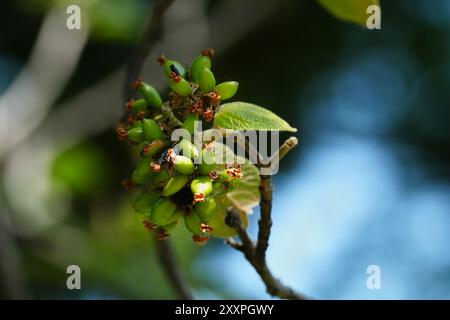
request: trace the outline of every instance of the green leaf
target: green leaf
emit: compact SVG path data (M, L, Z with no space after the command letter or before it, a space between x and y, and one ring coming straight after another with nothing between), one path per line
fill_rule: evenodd
M232 150L227 146L217 142L215 146L216 155L222 154L225 160L232 159L236 162L241 164L244 176L231 192L215 197L217 205L217 212L215 218L209 223L213 228L212 235L216 237L231 237L236 235L236 231L225 223L228 207L236 207L240 212L240 217L244 227L248 228L248 214L250 214L255 206L259 204L260 200L260 191L259 193L260 180L259 171L257 167L244 158L234 154ZM233 159L229 157L233 155Z
M295 132L298 130L291 127L287 122L276 115L272 112L266 109L253 104L242 102L230 102L232 103L223 104L215 115L214 122L214 126L217 128L221 128L237 130L274 130Z
M369 15L366 13L368 6L373 5L380 5L379 0L317 0L320 5L321 5L334 16L340 19L351 22L366 26L366 22Z

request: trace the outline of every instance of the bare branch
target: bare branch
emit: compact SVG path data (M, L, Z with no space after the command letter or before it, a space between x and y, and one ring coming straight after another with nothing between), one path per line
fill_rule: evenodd
M132 91L130 85L132 81L135 81L141 71L144 61L152 49L156 44L160 34L163 16L174 0L157 0L153 7L152 14L146 31L143 36L140 44L136 47L127 67L125 84L124 93L125 101L128 101L132 96Z
M260 205L261 209L260 218L258 224L258 238L256 246L243 226L239 217L239 212L235 209L228 210L226 221L228 225L235 229L242 242L241 244L237 243L234 239L228 239L227 243L234 248L244 253L246 258L254 268L260 276L266 287L268 293L283 299L288 299L303 300L308 298L302 294L295 291L281 282L281 281L274 277L267 265L266 258L266 253L269 243L272 221L271 217L272 203L272 193L273 189L270 175L261 175L260 193L261 195ZM291 137L285 141L276 154L272 157L273 161L278 161L297 145L298 141L295 137ZM248 142L245 147L248 149Z
M175 255L169 241L169 239L165 240L158 240L155 236L155 243L160 263L161 263L166 274L168 279L171 283L174 288L179 299L192 300L193 296L190 288L188 284L185 280L179 269L175 260Z
M279 280L275 278L268 267L265 259L261 259L256 256L256 248L247 231L243 227L238 213L236 209L230 209L228 212L226 221L228 225L236 229L238 235L243 244L236 249L243 252L246 258L260 276L266 287L268 293L283 299L300 300L305 300L309 298L304 295L297 292L285 285ZM227 242L231 245L229 241Z
M148 25L140 44L136 48L131 58L127 67L124 94L125 101L130 100L132 93L130 83L136 79L141 71L144 61L152 49L156 44L159 37L163 16L166 11L174 0L157 0L153 7L152 14ZM168 278L180 299L192 300L193 296L190 288L187 282L182 275L177 265L172 247L169 240L161 241L156 239L156 246L159 259L163 268L166 273ZM172 121L177 121L169 109L164 106L164 115Z

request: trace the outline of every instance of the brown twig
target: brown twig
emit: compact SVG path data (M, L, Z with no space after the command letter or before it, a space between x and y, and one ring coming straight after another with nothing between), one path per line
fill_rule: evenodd
M169 241L169 239L165 240L160 240L156 239L155 243L157 250L159 260L166 274L168 279L171 283L176 292L179 299L192 300L193 298L192 292L189 286L185 280L178 267L175 259L175 255Z
M130 85L138 76L141 71L144 61L156 43L159 37L161 29L163 15L173 2L175 0L157 0L153 7L152 14L148 25L139 45L135 49L127 67L125 85L124 93L125 101L127 101L132 98L132 91Z
M268 293L283 299L300 300L304 300L309 299L304 295L297 292L285 285L278 279L274 277L267 265L266 259L260 259L256 254L256 248L247 231L243 226L239 217L239 212L235 209L231 209L228 212L226 223L237 231L239 237L242 243L238 243L229 239L226 241L231 245L233 242L233 247L242 252L246 258L260 276L266 287Z
M152 14L146 30L141 40L140 44L136 47L127 67L124 92L125 101L128 101L132 96L132 92L130 84L136 79L141 71L144 62L151 50L155 45L159 37L163 16L166 11L174 0L157 0L153 7ZM168 278L175 290L179 298L189 300L193 299L191 290L187 282L182 275L178 267L172 247L168 241L162 241L156 240L156 246L159 259L163 268L166 273ZM171 110L164 109L164 115L170 118L171 114ZM126 117L126 114L124 114L123 121ZM170 121L175 121L172 117Z
M309 298L304 295L295 291L281 282L281 281L274 277L267 265L266 258L266 251L268 247L272 222L271 214L272 206L272 193L273 189L270 175L261 175L260 192L261 196L260 205L261 210L260 217L258 224L259 229L257 243L254 244L248 233L242 225L239 215L239 213L235 208L228 211L226 223L236 230L241 243L231 238L227 240L228 244L237 250L241 251L260 276L266 287L268 293L283 299L287 299L304 300ZM271 160L278 161L286 155L290 150L296 146L298 142L295 137L291 137L283 143L276 155Z

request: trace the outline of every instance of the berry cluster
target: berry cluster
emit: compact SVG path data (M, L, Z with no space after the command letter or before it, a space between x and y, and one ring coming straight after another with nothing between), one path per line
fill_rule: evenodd
M186 227L193 235L193 240L199 244L204 244L214 232L213 220L216 214L219 198L234 188L243 176L242 168L236 164L226 165L217 160L218 152L222 152L215 141L208 141L201 144L201 148L197 148L192 139L182 139L174 143L170 141L170 133L179 126L193 134L195 121L202 120L211 121L221 101L232 97L237 91L238 83L234 81L223 82L217 85L211 66L212 49L206 49L192 63L188 71L179 63L161 56L158 61L161 65L168 80L171 90L168 101L163 103L160 95L155 88L141 80L135 81L132 85L140 94L141 98L129 101L125 106L128 117L127 123L119 124L117 131L119 138L139 148L141 157L130 179L126 179L123 184L129 190L135 189L142 190L133 203L135 210L145 216L143 223L147 230L157 230L159 239L166 239L174 228L184 219Z

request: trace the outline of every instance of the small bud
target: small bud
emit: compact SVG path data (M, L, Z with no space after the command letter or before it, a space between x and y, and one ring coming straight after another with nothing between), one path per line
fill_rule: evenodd
M200 228L201 232L206 233L208 233L212 231L213 229L212 227L207 224L203 223L201 223Z
M150 232L157 226L153 224L150 221L146 220L142 221L143 224L145 229L149 232Z
M121 183L124 188L129 191L133 190L134 186L133 181L132 183L131 179L127 178L128 179L124 179Z
M208 122L212 120L213 120L214 116L214 112L212 108L208 108L203 114L204 119Z
M119 140L123 141L127 139L128 135L127 134L127 130L125 125L124 124L120 124L117 128L117 132Z
M195 203L204 202L205 200L205 194L203 193L194 193L194 197L193 201L194 205Z
M159 228L158 233L158 240L167 240L169 238L170 234L163 229Z
M212 58L213 57L215 53L214 49L210 48L206 48L208 49L204 49L201 53L202 56L206 56L210 58Z
M202 246L206 244L206 243L209 239L209 237L207 236L192 235L194 236L192 238L195 243Z
M153 162L150 165L152 169L153 172L156 173L160 172L161 168L161 165L157 163Z

